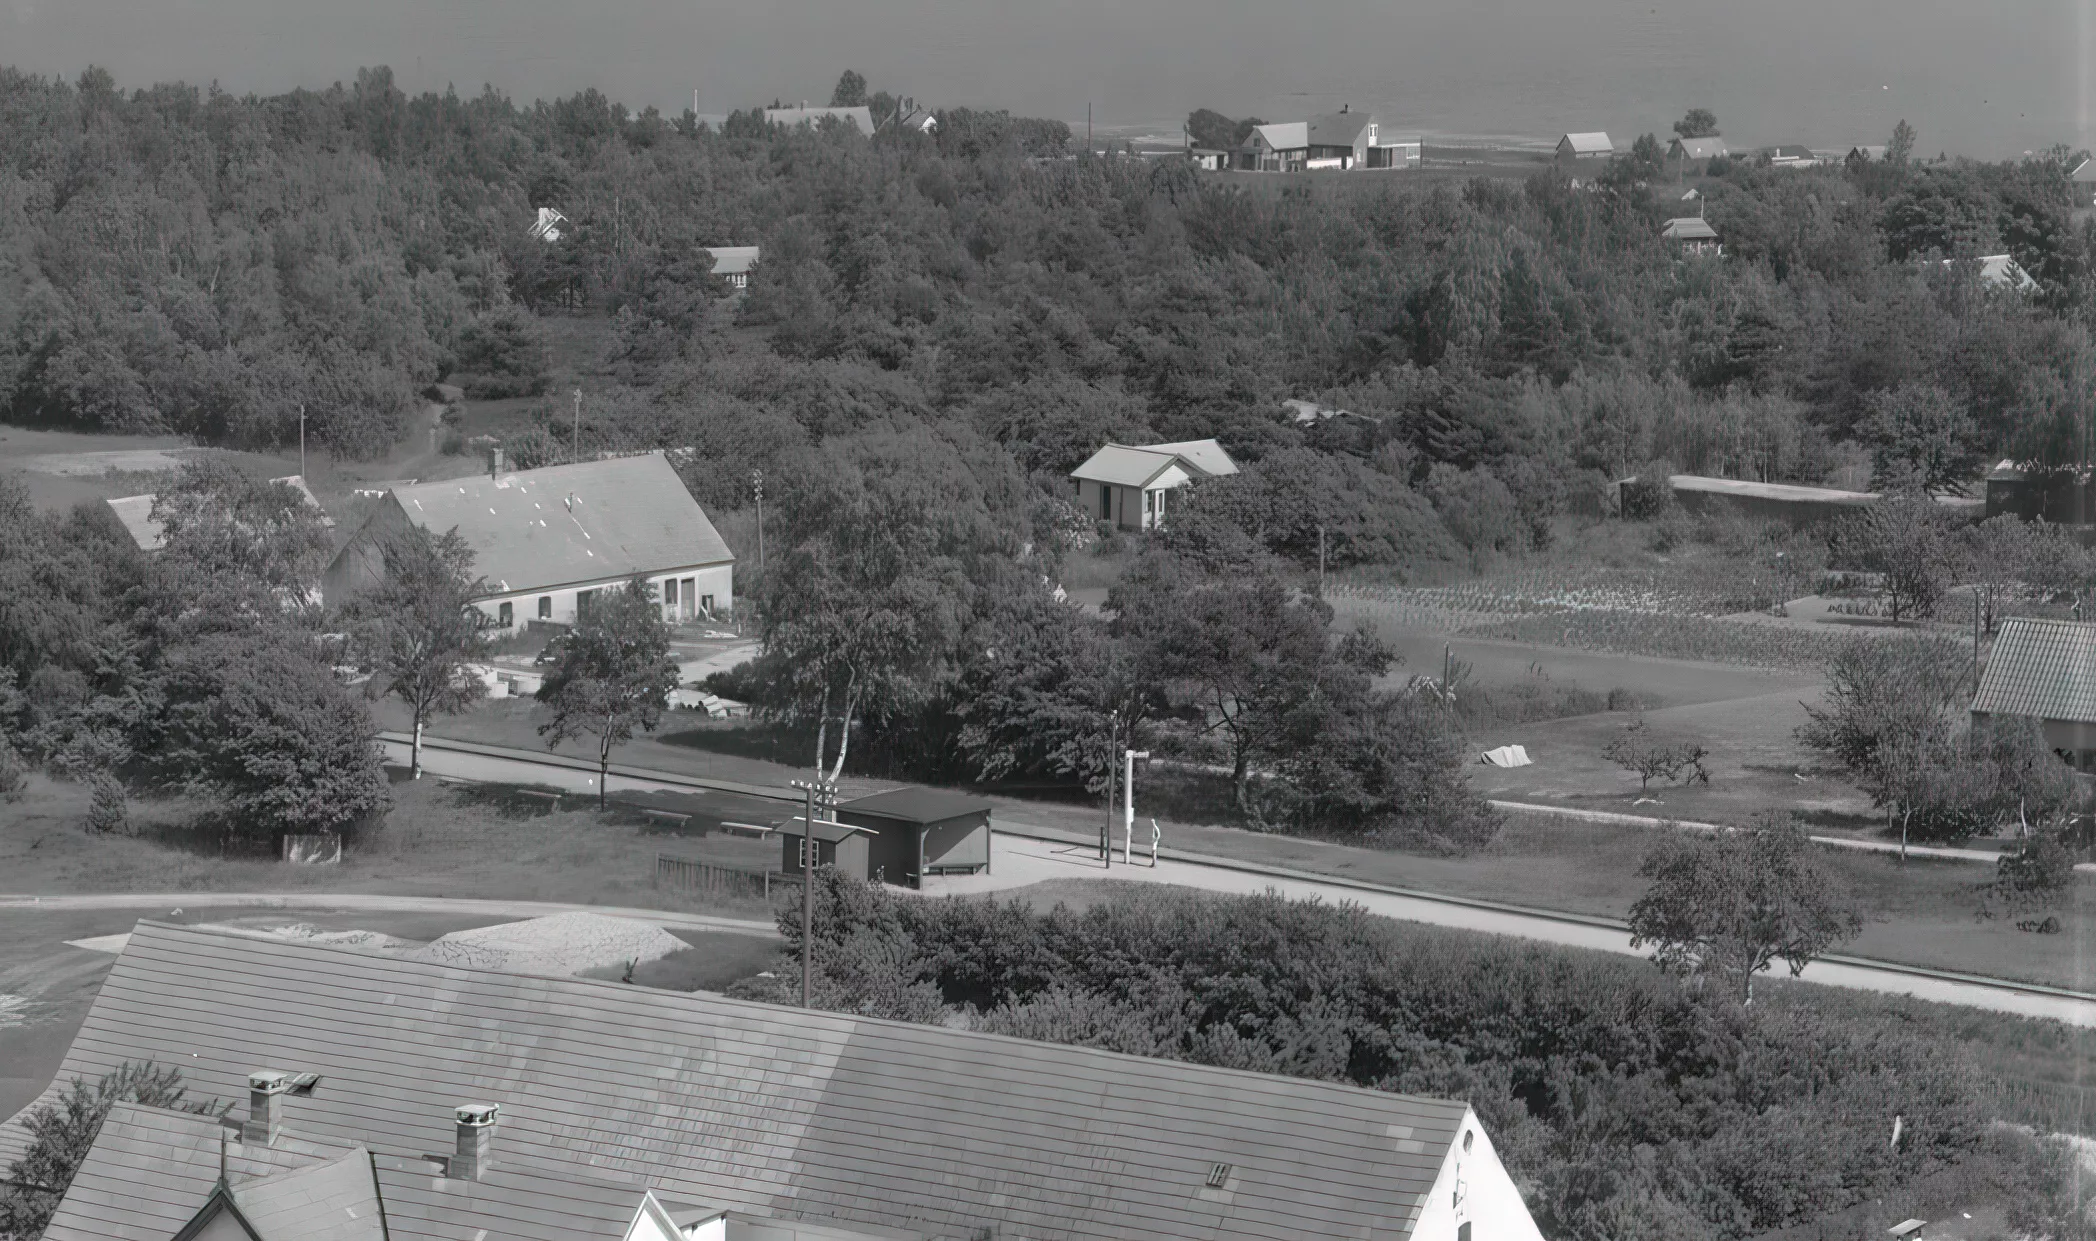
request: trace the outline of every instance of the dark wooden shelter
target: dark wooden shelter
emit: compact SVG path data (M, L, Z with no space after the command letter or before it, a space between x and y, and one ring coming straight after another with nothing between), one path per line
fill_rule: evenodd
M992 806L984 799L953 791L907 786L839 804L836 819L870 833L866 838L868 877L917 889L928 874L989 872Z

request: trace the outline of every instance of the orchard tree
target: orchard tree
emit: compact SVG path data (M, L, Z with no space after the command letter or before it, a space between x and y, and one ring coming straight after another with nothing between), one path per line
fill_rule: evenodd
M1886 492L1918 493L1941 489L1966 490L1972 483L1983 453L1977 429L1963 405L1935 385L1909 385L1871 394L1866 398L1866 415L1857 429L1859 437L1872 451L1874 488Z
M1828 755L1851 775L1869 782L1879 772L1887 746L1912 743L1942 727L1947 709L1963 699L1969 684L1970 654L1953 640L1935 637L1896 639L1858 637L1841 644L1829 664L1822 705L1805 705L1807 722L1796 730L1801 742Z
M598 593L572 630L560 639L558 661L537 690L537 699L552 709L552 719L538 730L553 748L569 739L587 735L596 739L599 763L599 807L608 806L607 782L611 750L632 738L636 729L653 732L680 675L651 585L638 576L620 588Z
M1781 959L1797 977L1812 960L1861 931L1862 921L1854 896L1822 863L1805 832L1787 819L1772 819L1752 828L1723 832L1713 837L1678 835L1645 858L1637 873L1653 883L1629 911L1633 948L1654 947L1654 962L1668 971L1696 979L1715 978L1750 1006L1754 977Z
M473 601L489 593L486 581L472 574L473 552L456 530L437 536L418 526L394 533L380 545L383 580L353 600L348 611L357 631L358 648L372 660L374 687L403 701L412 717L411 773L418 780L424 729L432 716L455 714L485 697L485 683L470 665L486 653L489 618Z
M1890 621L1930 617L1947 589L1956 561L1946 515L1927 495L1891 495L1841 523L1830 540L1837 555L1847 566L1877 573Z

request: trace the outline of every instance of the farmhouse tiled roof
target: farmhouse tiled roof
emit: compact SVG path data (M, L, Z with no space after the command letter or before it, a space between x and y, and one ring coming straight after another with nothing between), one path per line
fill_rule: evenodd
M2013 618L2003 621L1970 708L1975 713L2021 716L2039 719L2096 723L2096 623L2036 618Z
M286 1097L285 1130L336 1148L365 1143L378 1161L392 1237L470 1237L477 1226L523 1241L616 1235L640 1190L778 1216L810 1215L949 1236L995 1234L1043 1238L1408 1237L1469 1113L1466 1104L969 1032L584 980L488 972L214 930L141 922L107 978L57 1077L95 1080L126 1061L179 1064L193 1096L240 1099L255 1067L322 1075L311 1096ZM388 1162L451 1149L457 1103L498 1104L492 1171L476 1183L387 1173ZM7 1127L0 1160L20 1150L20 1128Z
M1567 133L1561 138L1560 147L1569 145L1573 153L1580 155L1608 154L1613 152L1613 144L1606 132L1594 131L1579 133Z
M391 494L408 520L439 535L455 527L475 552L474 569L501 593L515 593L687 567L729 563L735 558L665 456L652 453L488 476L483 475L397 488Z

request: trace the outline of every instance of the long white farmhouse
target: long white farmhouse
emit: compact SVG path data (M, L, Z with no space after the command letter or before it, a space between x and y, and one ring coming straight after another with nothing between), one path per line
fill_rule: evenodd
M476 602L501 629L520 629L534 620L573 624L595 593L616 588L637 575L651 582L668 621L706 619L732 610L734 556L663 454L649 454L456 479L397 488L387 493L363 528L339 552L323 579L323 596L332 607L378 579L383 570L381 550L388 534L414 525L440 535L455 528L475 553L474 572L488 580L491 592Z

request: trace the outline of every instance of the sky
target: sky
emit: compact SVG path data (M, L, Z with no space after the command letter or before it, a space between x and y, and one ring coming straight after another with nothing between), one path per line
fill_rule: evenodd
M477 92L487 82L522 102L593 86L634 108L687 109L713 114L778 99L824 102L841 69L856 68L874 87L932 104L996 107L1083 123L1088 104L1102 127L1172 133L1195 106L1278 121L1348 105L1376 112L1389 128L1423 134L1551 141L1564 130L1661 133L1689 107L1711 107L1734 146L1794 142L1823 147L1883 141L1902 116L1920 132L1917 150L2002 158L2057 142L2091 146L2090 52L2096 0L1414 0L1400 4L1367 0L1031 0L741 0L740 4L665 0L0 0L0 64L67 79L98 63L127 87L177 79L261 94L350 80L361 65L389 64L403 88Z

